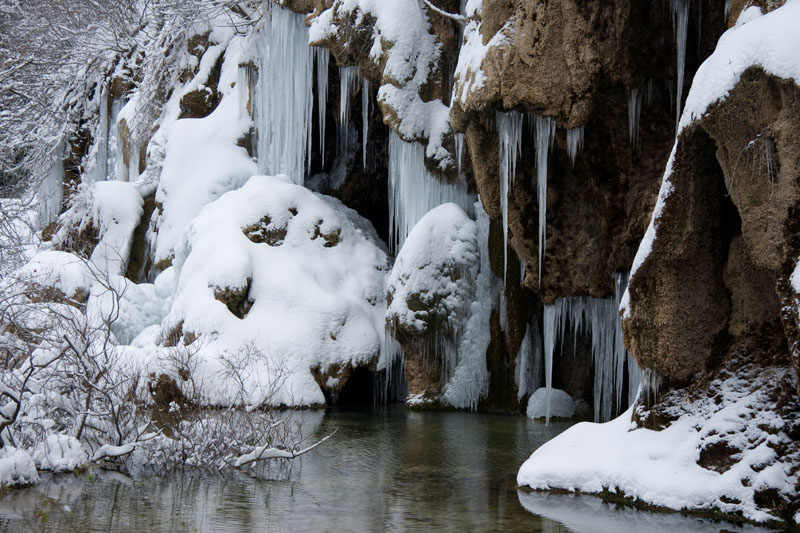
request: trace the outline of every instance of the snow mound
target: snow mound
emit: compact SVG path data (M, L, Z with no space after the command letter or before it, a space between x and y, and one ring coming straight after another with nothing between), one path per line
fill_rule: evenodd
M550 418L572 418L576 413L575 403L570 395L562 390L553 388L551 392ZM547 393L546 388L542 387L536 390L534 394L530 397L527 408L527 414L528 418L535 419L545 418L547 405L546 398Z
M69 252L47 250L37 253L20 271L20 277L27 281L55 289L69 298L82 299L88 296L90 288L94 278L92 271L86 261Z
M387 318L399 328L418 334L431 331L452 332L458 331L473 299L475 289L474 284L480 264L477 226L460 207L451 202L432 209L416 224L406 239L398 255L388 283L388 296L391 302L387 310Z
M25 486L36 483L39 481L34 462L29 454L16 448L10 446L6 446L0 449L0 486L4 487L21 486Z
M632 421L633 407L616 419L605 424L579 423L536 450L520 469L517 478L518 485L543 490L558 489L598 494L608 489L645 503L677 510L717 510L758 522L777 519L757 505L758 493L774 491L789 501L794 501L796 476L791 474L793 440L785 431L795 423L776 413L771 394L788 378L792 384L791 370L752 368L742 375L728 374L711 382L708 396L690 402L677 390L668 417L677 419L659 432L639 427ZM703 457L713 457L714 450L729 450L730 464L705 463ZM790 451L778 453L782 447Z
M176 343L179 337L197 353L198 369L210 403L228 403L231 383L224 378L225 360L253 349L259 356L246 380L248 403L270 402L275 404L302 405L324 403L323 393L308 370L317 366L324 371L333 364L358 366L368 364L380 354L383 334L384 286L388 257L366 221L340 203L294 184L286 177L253 176L240 190L228 192L202 210L189 226L176 255L177 292L163 327L167 343Z
M74 437L62 434L49 435L46 440L38 444L33 453L33 460L36 466L42 470L47 470L58 473L74 471L77 468L86 464L89 458L88 454L79 441Z

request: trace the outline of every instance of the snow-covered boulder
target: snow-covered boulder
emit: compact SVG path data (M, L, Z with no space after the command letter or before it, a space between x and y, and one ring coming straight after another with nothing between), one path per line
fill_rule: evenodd
M198 376L211 403L229 403L232 384L222 377L223 360L248 352L252 373L247 374L247 401L301 405L325 403L324 395L309 370L363 366L375 362L380 352L383 338L384 286L388 257L369 223L337 201L291 183L287 177L254 176L239 190L228 192L209 205L191 222L176 253L177 292L164 325L164 343L190 345L197 350Z
M6 446L0 449L0 486L4 487L25 486L37 483L39 479L34 462L30 455L24 451L10 446Z
M59 473L73 471L77 468L87 463L89 458L88 454L79 441L75 438L71 436L62 434L55 434L47 437L46 440L38 444L34 450L32 458L37 468Z
M551 389L550 407L549 418L572 418L576 413L576 408L575 403L570 395L564 391L559 389ZM547 389L543 387L537 389L529 399L526 413L528 418L535 419L546 418L547 414Z
M447 203L433 209L414 226L398 255L389 279L387 294L388 302L387 319L397 331L413 335L438 332L449 334L457 332L462 325L475 291L475 282L480 264L477 226L460 207L452 203Z
M94 278L92 271L87 262L74 254L67 252L51 250L47 250L38 253L25 265L20 270L18 274L19 279L44 287L52 289L69 298L83 302L88 296Z

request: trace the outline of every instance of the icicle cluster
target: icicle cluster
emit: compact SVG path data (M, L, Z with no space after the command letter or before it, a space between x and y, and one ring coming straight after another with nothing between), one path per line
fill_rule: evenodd
M460 206L469 214L474 212L474 195L469 193L465 182L461 180L454 184L444 183L432 176L425 167L424 158L425 149L423 145L417 142L405 142L393 130L390 134L389 151L389 213L391 233L390 246L395 253L402 247L406 237L413 227L428 211L446 202L453 202Z
M579 333L585 333L591 336L592 354L595 368L594 385L594 417L596 422L609 421L616 412L622 411L626 365L628 369L628 389L624 399L629 403L639 385L639 372L635 362L624 346L621 328L621 318L618 311L621 298L627 285L627 274L615 274L615 297L611 299L599 299L588 297L570 297L559 299L554 304L544 306L543 335L546 399L546 418L549 422L554 350L557 342L561 339L561 348L563 353L565 334L568 330L572 332L575 344Z
M504 271L504 283L507 269L508 213L508 201L511 187L514 181L517 158L521 154L523 115L519 112L511 111L509 112L497 112L496 118L499 141L500 193L503 229Z
M454 136L454 140L456 153L457 165L457 172L460 176L462 173L463 156L464 140L464 133L456 133Z
M578 152L583 148L585 127L586 126L582 125L575 128L567 129L567 145L568 155L572 165L574 166Z
M357 66L353 66L339 68L340 80L340 109L337 133L338 147L337 146L338 154L346 157L350 149L351 133L349 125L350 121L350 114L352 99L353 95L361 83L361 77Z
M311 125L313 109L313 68L314 50L308 44L308 32L303 16L273 5L269 11L258 34L259 78L256 87L255 112L258 137L257 153L259 173L271 175L285 173L297 184L304 184L308 157L310 157Z

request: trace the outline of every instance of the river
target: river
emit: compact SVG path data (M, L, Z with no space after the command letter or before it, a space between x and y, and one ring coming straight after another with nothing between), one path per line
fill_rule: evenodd
M66 475L44 477L41 484L28 489L0 492L0 530L9 531L372 531L540 531L549 532L572 531L753 531L757 528L718 523L674 514L661 514L616 507L593 497L550 494L527 494L516 490L515 478L518 468L534 449L569 427L571 423L557 422L546 425L523 417L453 412L413 412L397 406L301 413L308 432L320 438L338 427L337 435L307 455L294 468L288 481L263 481L244 476L179 475L129 477L99 470L78 476Z

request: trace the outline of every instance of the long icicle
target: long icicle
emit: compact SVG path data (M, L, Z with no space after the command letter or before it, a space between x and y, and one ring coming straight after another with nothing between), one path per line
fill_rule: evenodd
M555 135L556 123L553 119L534 114L534 127L535 131L537 175L537 188L539 219L538 246L538 283L541 288L543 258L546 241L546 222L548 159L549 152L553 144Z
M496 118L499 140L500 191L503 228L504 271L504 282L505 284L508 259L507 255L508 231L508 204L510 191L515 175L517 158L521 151L521 146L523 114L515 111L508 112L497 112Z
M314 53L316 62L316 66L318 105L318 122L320 149L320 156L324 167L325 155L326 116L327 110L328 84L328 75L330 52L327 48L314 47Z
M370 89L368 80L364 79L362 83L361 94L362 99L361 103L362 109L362 168L366 169L368 135L368 131L370 111L370 94L369 96Z

